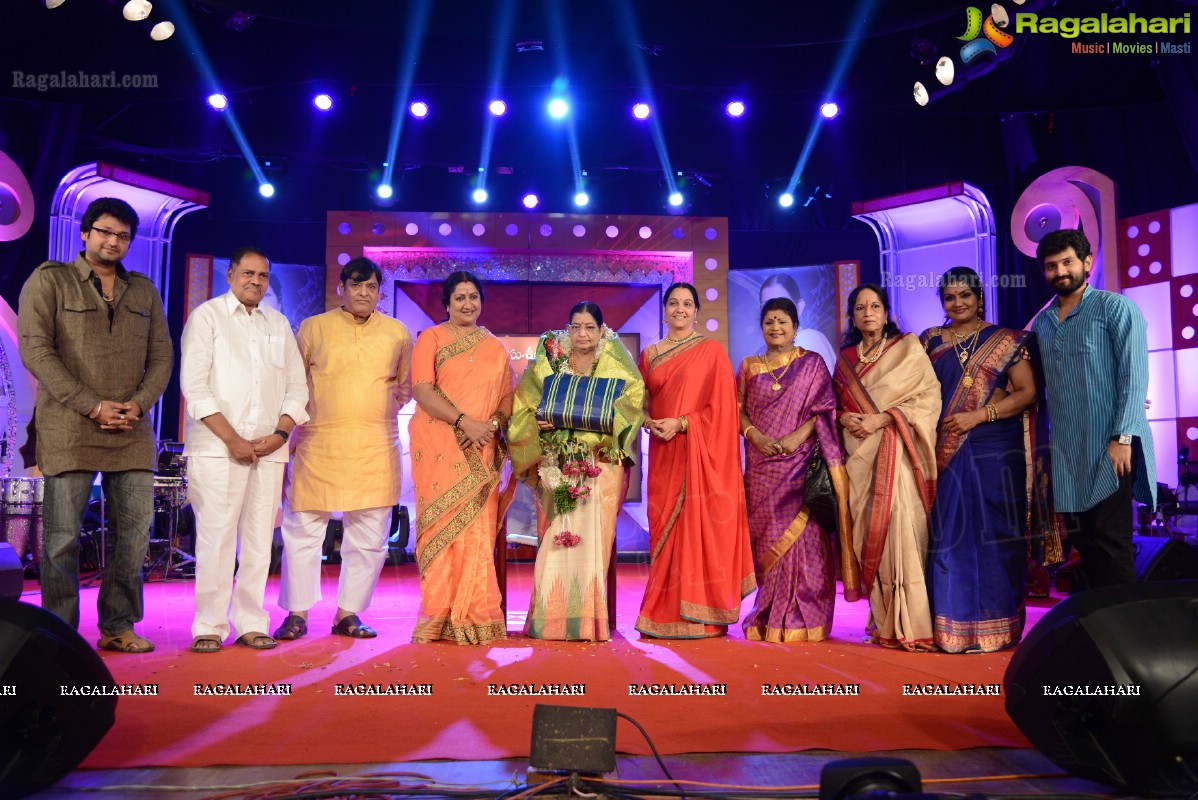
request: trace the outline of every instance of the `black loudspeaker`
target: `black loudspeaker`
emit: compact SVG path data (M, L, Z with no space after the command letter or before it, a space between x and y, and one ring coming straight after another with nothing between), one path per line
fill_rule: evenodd
M1158 537L1132 536L1135 553L1135 564L1137 581L1141 582L1171 580L1198 580L1198 549L1172 538Z
M921 779L918 769L909 760L887 757L865 757L828 762L822 767L820 775L819 800L844 800L849 797L864 796L890 797L894 794L921 793Z
M0 602L8 600L14 601L20 598L23 588L23 566L13 547L6 542L0 542Z
M117 699L114 695L64 695L62 687L87 687L87 691L109 691L116 683L98 655L73 628L48 611L23 603L0 600L0 798L19 798L51 785L73 770L110 730L114 722Z
M599 774L615 771L616 709L576 707L538 704L534 709L529 765L535 770Z
M1198 791L1198 636L1198 581L1169 581L1092 589L1068 598L1049 611L1021 642L1006 671L1004 686L1007 713L1036 749L1062 768L1086 778L1143 794L1187 794Z

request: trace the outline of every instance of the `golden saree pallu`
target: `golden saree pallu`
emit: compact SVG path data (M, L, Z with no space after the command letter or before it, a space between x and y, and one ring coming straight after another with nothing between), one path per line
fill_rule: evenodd
M579 430L610 434L614 431L615 402L625 387L625 379L578 376L561 373L555 373L544 381L541 401L537 413L537 418L550 422L555 428Z

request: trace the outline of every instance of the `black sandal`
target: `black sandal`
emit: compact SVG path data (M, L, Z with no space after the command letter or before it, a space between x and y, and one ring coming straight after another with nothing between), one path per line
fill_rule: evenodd
M273 636L276 640L294 640L304 637L308 632L307 620L295 614L289 614L284 620L282 624L274 631Z
M332 633L338 635L354 638L373 638L377 636L377 632L368 626L364 625L355 613L347 616L332 626Z

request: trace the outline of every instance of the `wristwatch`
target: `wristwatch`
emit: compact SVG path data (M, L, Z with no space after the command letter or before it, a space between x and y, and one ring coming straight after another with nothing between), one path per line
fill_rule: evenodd
M285 443L289 440L289 436L288 432L281 429L275 429L272 433L272 435L277 435L281 437Z
M1115 437L1111 437L1120 445L1128 446L1132 444L1133 436L1130 434L1123 433L1125 434L1120 434Z

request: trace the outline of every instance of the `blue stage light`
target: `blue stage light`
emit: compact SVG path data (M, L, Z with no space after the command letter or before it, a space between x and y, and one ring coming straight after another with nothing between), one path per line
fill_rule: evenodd
M259 185L258 190L260 194L263 198L270 198L274 196L275 192L275 188L270 182L264 182Z
M579 191L581 192L576 193L574 197L574 202L577 207L586 207L589 203L589 197L587 193Z
M726 104L725 110L727 115L734 118L742 117L746 110L746 106L744 102L739 100L734 100Z
M428 104L422 101L415 101L410 104L409 109L412 116L419 119L422 119L428 116L430 110Z
M472 193L472 198L475 203L481 204L486 202L488 198L488 193L485 189L480 187L475 189Z
M207 101L210 107L218 111L224 111L229 105L227 97L225 95L218 93L214 93L207 98Z
M316 95L313 99L313 103L316 108L322 111L329 111L333 106L333 100L331 96L326 93L322 93Z
M385 200L390 199L393 195L393 187L388 184L384 183L377 186L376 193L379 198Z
M839 106L836 102L830 101L822 104L820 108L821 115L826 119L833 119L838 116L840 110Z
M534 193L529 193L524 196L522 200L524 207L530 210L536 208L539 203L539 197Z
M639 120L645 120L651 115L651 107L646 103L641 102L635 104L632 108L632 113L635 118Z
M794 195L790 192L784 192L779 198L778 202L781 207L786 208L793 206L794 202Z
M498 117L503 116L507 110L506 102L500 99L494 99L488 105L488 109L491 115Z
M549 115L555 119L561 119L567 116L569 112L569 103L564 99L559 97L552 99L549 103L547 108Z
M668 201L671 206L676 207L681 206L683 202L683 195L679 192L676 191L669 194Z

